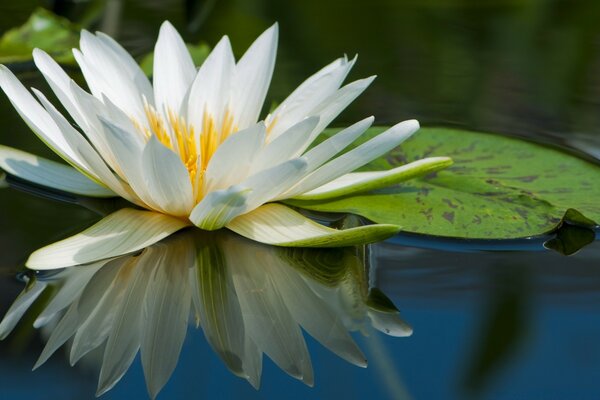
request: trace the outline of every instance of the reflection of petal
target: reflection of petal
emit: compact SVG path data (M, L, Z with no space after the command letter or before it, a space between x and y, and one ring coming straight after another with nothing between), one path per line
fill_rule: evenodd
M366 366L366 359L347 331L365 331L369 324L378 330L394 336L407 336L413 331L401 319L396 308L379 290L367 286L362 250L353 248L325 249L275 248L252 242L226 231L213 233L190 231L174 235L135 254L50 273L42 273L16 301L0 326L0 333L6 336L46 287L52 286L47 306L34 323L36 327L55 325L35 368L45 362L58 348L71 339L70 359L73 364L95 349L101 348L104 356L96 360L101 365L97 395L105 393L121 379L139 351L149 394L154 398L168 380L177 363L187 331L190 317L202 328L209 344L233 373L248 380L256 389L260 385L263 353L285 372L309 385L313 384L313 371L302 329L335 354L356 365Z
M122 268L122 272L133 275L120 301L116 305L116 309L111 331L106 344L98 386L98 396L114 386L125 373L135 357L140 346L140 332L142 320L140 310L153 265L140 262L138 267L135 262L131 262Z
M4 339L14 328L18 322L33 303L44 290L47 284L35 282L32 286L27 289L20 294L10 308L0 324L0 339Z
M157 247L163 247L161 254L154 260L157 266L151 279L144 302L143 311L145 325L142 330L141 347L141 356L148 389L153 398L167 381L175 367L186 335L191 299L190 287L187 281L188 277L188 269L193 263L193 242L186 241L190 237L184 236L182 240L175 241L174 249L169 246L170 241L158 244Z
M245 326L251 336L259 347L281 368L293 377L303 380L306 384L312 384L312 369L307 349L299 327L290 314L280 294L269 275L262 270L269 267L263 260L244 257L236 258L242 255L239 251L235 254L227 254L232 257L228 262L232 269L233 279L239 299ZM240 264L241 260L245 260L246 264Z
M249 378L244 369L245 345L244 340L245 334L243 321L239 303L224 256L220 248L209 242L206 246L200 245L197 251L197 263L193 276L196 282L198 290L194 295L197 312L207 340L211 346L219 355L231 372L241 377Z

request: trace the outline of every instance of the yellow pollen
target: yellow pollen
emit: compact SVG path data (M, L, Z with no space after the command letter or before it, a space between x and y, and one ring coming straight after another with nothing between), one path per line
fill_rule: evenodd
M179 155L189 173L196 199L198 202L203 198L202 187L204 173L210 160L219 146L233 133L237 131L232 114L227 110L223 118L220 129L218 128L212 115L204 111L202 129L197 139L193 126L186 122L184 118L169 110L166 119L150 105L145 103L145 112L148 123L146 127L133 119L134 126L149 139L153 135L164 145Z

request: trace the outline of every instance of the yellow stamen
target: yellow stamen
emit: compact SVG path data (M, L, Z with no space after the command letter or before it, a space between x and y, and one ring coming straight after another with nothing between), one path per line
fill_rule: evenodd
M210 160L219 146L233 133L237 131L232 114L228 111L224 115L220 130L216 125L213 116L204 111L202 129L197 139L194 128L186 122L184 118L169 110L166 119L150 105L145 103L145 112L148 122L147 127L133 119L134 126L148 139L153 135L164 145L179 155L189 173L197 203L203 198L202 189L204 174Z

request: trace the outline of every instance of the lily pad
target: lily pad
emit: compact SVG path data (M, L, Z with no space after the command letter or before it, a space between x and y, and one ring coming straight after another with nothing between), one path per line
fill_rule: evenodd
M496 135L442 128L422 128L416 135L386 157L376 160L362 170L387 169L426 157L449 156L454 160L454 165L446 169L387 189L361 195L321 201L288 201L292 205L316 211L353 213L367 218L375 222L401 225L405 231L425 234L464 238L500 239L525 237L542 234L556 229L562 222L568 209L575 209L589 224L597 226L600 219L600 166L557 149L517 139ZM362 137L363 141L381 132L384 128L373 128ZM324 136L331 135L335 131L327 131Z
M51 54L57 62L65 64L74 64L74 58L70 49L78 46L80 27L66 19L58 16L44 9L40 8L35 10L25 24L7 31L0 39L0 63L6 64L32 61L32 52L34 48L39 48Z

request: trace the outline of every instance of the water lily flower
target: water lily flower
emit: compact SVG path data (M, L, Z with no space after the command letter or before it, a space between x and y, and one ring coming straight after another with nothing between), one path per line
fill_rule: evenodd
M339 58L306 80L263 120L259 119L274 67L278 36L277 24L263 32L236 63L227 36L223 37L197 71L181 37L169 22L161 27L155 50L152 84L129 54L115 41L105 34L82 31L79 49L73 50L90 92L76 84L49 55L37 48L33 54L35 63L70 117L70 122L38 89L32 89L35 98L5 66L0 66L0 85L17 111L37 136L69 165L61 164L4 146L0 146L0 167L7 173L43 186L84 196L101 197L119 196L150 212L131 209L110 216L85 232L34 253L26 265L36 269L65 267L138 250L184 227L194 225L207 231L225 227L253 240L280 246L339 246L383 239L396 233L400 227L385 224L364 226L345 231L331 229L313 222L278 202L288 199L323 199L376 189L447 166L451 161L446 158L429 158L387 171L352 173L358 168L387 153L420 128L416 120L404 121L342 155L337 155L357 139L374 122L372 117L361 120L312 148L311 144L329 123L373 81L374 76L341 86L356 59ZM82 250L94 249L94 258Z
M124 375L139 352L149 394L154 398L169 379L176 366L187 334L194 335L196 331L188 329L190 324L202 329L207 341L231 372L258 388L261 380L263 353L289 375L312 387L314 381L312 365L302 329L336 355L357 366L366 367L366 359L348 331L359 331L366 334L378 330L388 335L399 337L412 335L412 329L401 317L399 312L382 293L375 302L370 296L364 265L355 248L331 249L289 249L263 245L224 231L213 233L188 230L154 244L135 254L38 275L15 301L0 324L0 339L4 339L35 301L44 293L46 300L34 322L34 327L47 330L47 343L34 368L42 366L55 351L68 342L70 363L75 364L98 348L102 353L93 358L99 369L98 395L110 390Z

